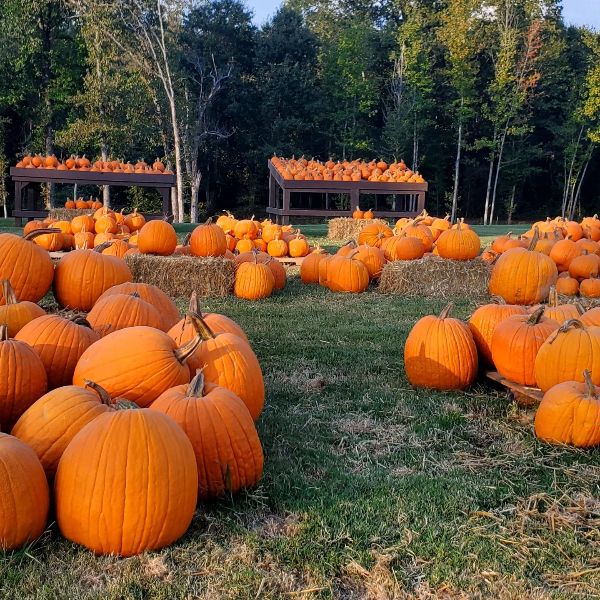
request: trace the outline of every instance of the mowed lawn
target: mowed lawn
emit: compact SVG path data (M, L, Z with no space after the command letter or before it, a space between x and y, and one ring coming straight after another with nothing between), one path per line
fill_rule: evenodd
M340 295L300 283L297 269L290 269L287 290L264 301L252 303L230 298L202 300L204 311L220 311L236 319L246 330L264 370L268 403L257 424L266 457L264 477L258 489L199 508L188 534L171 548L128 559L98 557L62 539L53 524L42 539L27 549L0 557L0 596L7 598L203 598L338 598L343 600L402 598L596 598L600 587L600 451L580 451L538 443L533 435L530 412L517 408L504 394L481 381L466 393L438 393L410 388L403 370L403 346L410 328L419 317L443 309L443 301L384 296L373 291L360 295ZM475 306L467 298L455 298L456 316L466 317ZM325 244L325 226L308 226L302 229ZM508 230L494 227L491 237ZM177 300L182 311L187 299Z

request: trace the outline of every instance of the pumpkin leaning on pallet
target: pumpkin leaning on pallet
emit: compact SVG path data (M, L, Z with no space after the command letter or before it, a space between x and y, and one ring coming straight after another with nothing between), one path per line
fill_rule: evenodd
M507 318L516 315L522 315L526 314L526 310L523 306L506 304L503 299L498 298L495 303L483 305L476 309L469 319L468 324L481 357L489 365L493 365L492 353L491 346L493 335L498 325Z
M141 254L153 254L163 256L168 256L172 255L177 245L177 235L172 225L166 221L160 220L153 220L148 222L138 231L137 246Z
M18 299L22 301L39 302L50 289L54 275L54 266L48 253L32 241L37 235L43 235L46 229L36 229L23 238L7 233L0 234L0 279L8 279Z
M535 430L536 436L546 442L571 445L582 448L586 448L600 445L600 388L595 386L588 371L584 371L583 376L584 383L571 381L561 383L550 388L545 394L539 406L535 416Z
M407 377L412 386L441 390L465 389L472 384L477 375L478 363L477 349L471 333L467 325L459 319L449 317L453 304L449 304L438 316L433 315L425 316L414 325L407 338L404 350L404 364Z
M70 385L54 389L41 397L23 413L10 433L28 444L36 453L49 480L53 479L61 456L74 436L86 425L100 415L111 410L112 400L104 390L92 382L86 382L88 388Z
M537 241L539 234L537 228L528 248L514 248L506 251L500 256L493 266L489 283L489 291L491 295L503 297L507 303L523 305L532 305L540 303L548 297L551 287L556 283L558 276L557 268L551 258L533 250Z
M86 381L93 381L105 389L110 396L124 398L132 401L142 407L149 406L161 393L170 388L190 381L190 371L186 362L202 340L199 336L178 349L175 343L165 332L146 326L136 326L116 331L99 340L84 352L76 366L73 376L73 384L84 387Z
M189 316L203 340L190 356L188 362L189 369L192 376L196 374L197 370L202 369L206 381L228 389L238 396L247 407L255 421L263 410L265 398L265 389L262 371L258 359L248 343L231 333L216 333L198 316L190 313Z
M49 314L37 318L31 321L20 330L15 339L23 341L31 346L41 359L46 371L48 382L48 390L70 384L78 361L83 354L92 344L100 339L99 334L95 332L84 318L76 316L67 319L55 314Z
M534 370L536 356L539 350L549 336L560 327L558 323L543 316L544 307L540 307L530 314L511 316L499 323L494 332L491 346L493 363L500 374L506 378L521 385L534 386L536 382Z
M317 244L314 250L304 258L300 267L300 275L301 279L304 284L319 284L319 265L322 259L329 255Z
M203 372L198 372L189 385L182 385L166 391L152 404L151 409L162 412L173 418L186 434L190 440L194 449L198 471L198 497L204 500L220 497L227 493L234 494L241 489L255 486L261 477L263 469L263 450L253 420L245 404L231 390L209 383L205 383Z
M44 310L38 305L32 302L26 301L18 301L9 280L7 279L1 281L4 304L0 305L0 324L6 324L8 327L8 336L13 337L19 332L22 327L34 319L46 314Z
M159 412L131 407L131 403L117 402L116 408L94 419L77 433L61 457L55 478L56 517L63 536L90 549L97 554L112 554L130 556L169 545L183 535L189 526L196 506L198 483L196 461L191 443L179 426L169 417ZM149 506L150 510L139 510Z
M4 430L8 431L25 410L47 391L47 377L44 365L35 351L25 342L8 338L8 327L2 323L0 330L0 425Z
M49 489L43 469L34 451L21 441L11 435L0 433L0 471L2 475L2 485L0 485L0 549L7 550L17 549L37 539L45 530L49 508Z
M167 331L176 323L180 320L181 316L175 304L164 291L156 286L150 284L135 282L126 282L111 287L104 292L99 300L113 294L124 294L128 295L137 293L141 299L150 304L157 310L162 319L161 330Z
M88 312L103 293L111 287L132 280L132 275L126 263L117 257L104 255L100 252L104 249L100 246L93 250L76 250L61 258L55 269L54 288L54 294L59 304L63 307Z
M576 318L567 321L556 331L550 336L540 348L535 359L535 376L538 387L545 392L555 385L567 381L576 381L583 382L583 371L589 369L593 383L600 386L600 327L588 327Z

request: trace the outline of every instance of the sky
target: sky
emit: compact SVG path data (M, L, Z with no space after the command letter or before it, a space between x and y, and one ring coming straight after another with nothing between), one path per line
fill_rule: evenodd
M565 20L568 24L583 25L593 26L600 31L600 0L563 0L563 13ZM245 0L247 5L254 11L254 21L257 25L261 25L273 15L281 4L281 0Z

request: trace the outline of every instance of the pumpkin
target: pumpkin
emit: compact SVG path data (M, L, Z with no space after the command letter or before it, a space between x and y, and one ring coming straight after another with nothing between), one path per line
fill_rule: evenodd
M600 444L600 389L594 385L589 371L584 371L583 376L584 383L569 381L558 384L549 389L544 395L535 416L535 433L538 438L549 443L567 444L582 448L594 447Z
M364 263L357 258L357 251L355 250L352 254L345 256L335 255L328 264L327 286L332 292L359 293L363 292L368 288L369 282L369 272Z
M49 489L43 469L34 451L21 441L10 435L0 433L0 471L2 475L2 485L0 485L0 548L7 550L17 549L37 539L45 530L49 508Z
M579 291L579 282L575 279L571 277L558 277L555 287L557 292L564 295L571 296L576 296Z
M596 298L600 298L600 278L594 277L595 278L584 279L580 284L579 289L581 297Z
M107 233L95 234L93 241L92 248L101 253L107 246L103 245L108 241L115 239L115 234L109 232L105 232ZM98 247L102 246L102 248Z
M9 280L5 279L1 283L4 304L0 306L0 324L6 324L8 328L8 336L13 337L28 323L32 320L46 314L44 310L36 304L28 301L19 302L16 297Z
M407 236L403 231L400 235L394 236L386 239L382 247L384 251L385 258L390 261L405 260L414 260L422 258L426 251L420 238Z
M106 391L92 382L87 382L86 388L70 385L54 389L41 397L23 413L13 428L11 433L32 448L36 453L49 480L53 479L61 456L77 432L98 416L111 410L112 402Z
M61 457L55 479L56 515L61 534L67 539L85 546L97 554L114 554L122 556L131 556L147 550L159 549L174 542L188 529L196 507L198 482L196 462L192 445L182 429L169 417L157 411L124 408L102 414L90 422L77 433Z
M489 293L494 296L501 296L507 303L525 305L533 305L547 299L551 286L555 285L558 275L557 267L551 258L533 250L537 242L538 234L537 229L528 248L513 248L503 253L493 265L489 285Z
M285 240L279 238L281 237L277 234L273 240L268 243L267 248L267 253L275 258L287 256L288 252L288 245Z
M198 499L206 500L236 493L241 489L255 486L261 477L263 469L263 451L253 420L244 403L231 391L223 387L205 382L203 373L199 371L190 384L178 386L166 391L152 404L151 409L159 411L169 416L179 425L189 438L195 453L198 472Z
M275 284L275 279L271 269L267 264L258 262L256 253L254 262L243 262L238 265L236 270L234 286L234 294L238 297L250 300L256 300L266 298L272 295Z
M544 316L555 321L560 324L561 324L570 319L574 319L579 318L582 308L576 304L559 304L557 290L554 286L550 291L548 303L544 310ZM560 281L560 278L557 283Z
M352 217L355 219L364 219L364 211L363 211L357 206L354 210L352 214Z
M577 256L571 260L568 270L570 276L581 282L586 279L597 277L600 271L600 257L595 254L590 254L587 250L583 250L583 254Z
M464 389L473 383L477 375L478 363L477 349L471 333L467 325L460 320L449 316L453 304L449 304L438 316L432 315L425 316L414 325L407 338L404 350L404 365L408 380L414 386L441 390Z
M51 259L46 251L31 241L37 236L42 234L46 229L38 229L27 234L24 238L8 233L0 233L0 279L8 279L18 299L22 301L38 302L47 292L51 286L54 275L54 267Z
M263 227L262 232L262 238L267 244L273 240L274 240L277 235L282 236L283 234L282 227L279 225L271 222L267 222Z
M356 250L357 246L356 242L352 240L342 245L337 251L336 254L338 256L348 256L352 254ZM385 243L390 238L386 238L383 242ZM383 249L383 243L381 247Z
M26 223L23 229L23 236L26 237L30 233L36 230L41 229L47 228L49 226L45 222L37 220L31 220Z
M118 229L117 223L114 219L107 215L108 216L102 216L95 221L95 225L94 229L96 233L113 233L113 234L117 233Z
M128 243L122 240L118 239L108 241L110 242L101 251L102 255L114 256L118 258L123 258L127 252L130 248Z
M581 247L573 241L569 239L564 239L555 243L549 255L551 259L555 262L559 272L568 271L571 261L576 257L581 255L583 251Z
M130 400L143 407L150 405L161 393L170 387L190 382L190 371L186 362L201 341L199 336L178 349L175 343L165 332L146 326L136 326L118 330L102 338L86 350L79 359L73 375L73 384L84 386L86 380L93 381L105 389L111 397L120 397Z
M227 243L225 234L221 228L216 224L212 224L212 220L208 219L203 225L200 225L194 229L190 238L190 246L191 254L195 256L201 256L205 257L210 256L223 256L227 248Z
M238 396L247 407L254 420L258 418L264 406L265 396L265 387L261 367L255 354L246 341L231 333L214 333L201 317L190 313L190 317L203 341L193 352L188 360L191 376L195 375L197 370L202 368L204 376L206 381L228 389Z
M379 278L380 276L386 261L384 254L381 249L372 246L362 245L357 248L354 256L366 266L369 276L371 280Z
M160 220L153 220L146 223L141 229L138 234L137 244L139 251L143 254L154 254L164 256L172 255L177 245L177 235L172 225L166 221Z
M48 252L56 252L62 250L64 242L63 233L57 228L52 227L47 229L42 229L36 230L37 235L33 240L36 245L38 245Z
M329 264L333 257L331 256L324 256L319 263L318 268L319 285L324 286L322 287L327 287L328 283L328 276Z
M497 298L495 303L483 305L476 309L469 319L468 324L474 340L481 357L489 365L493 365L492 353L491 346L493 335L498 325L507 318L514 315L523 315L527 313L526 309L523 306L506 304L501 298Z
M86 349L99 339L99 335L94 331L86 320L80 317L69 319L53 314L39 317L31 321L20 330L15 339L27 343L39 356L46 371L48 382L48 390L70 384L76 364Z
M329 255L317 244L316 248L309 254L305 257L300 266L300 275L301 279L304 284L319 284L319 265L322 259Z
M451 228L450 219L450 214L446 214L445 218L434 218L431 224L432 228L439 231L440 233L447 230Z
M137 212L135 208L133 212L125 216L124 223L128 228L132 232L139 231L145 224L145 218L142 214Z
M523 243L519 240L512 238L512 232L508 232L508 233L495 239L492 243L491 248L494 252L501 254L506 251L512 248L519 247L523 247Z
M305 238L300 236L300 232L298 231L295 237L288 242L288 246L289 256L294 258L299 257L304 257L308 255L309 251L309 247L308 243Z
M534 370L537 353L546 340L560 326L556 322L543 316L544 307L540 307L532 313L524 315L516 315L509 317L498 324L492 336L492 360L498 372L504 377L521 385L534 386L536 382Z
M105 336L114 331L130 327L143 325L161 330L163 323L162 318L154 306L141 299L137 291L130 294L112 294L101 297L87 315L87 320L95 331L101 336Z
M359 245L365 245L380 247L383 240L384 239L393 235L392 230L386 224L378 223L374 223L368 225L361 230L358 237L358 241Z
M236 242L235 250L240 254L244 254L252 251L256 247L253 240L249 239L243 239Z
M110 287L130 281L132 277L131 271L125 262L119 258L102 254L103 246L99 247L93 250L83 249L71 252L62 258L58 263L55 270L54 287L54 294L59 304L63 307L79 310L89 311L101 295Z
M457 260L471 260L475 258L479 255L481 248L481 244L479 236L473 231L464 227L464 219L460 219L457 228L447 230L442 233L437 241L436 247L438 251L439 256L443 258Z
M600 384L600 327L587 327L577 319L570 319L551 335L546 340L539 350L535 359L535 376L538 387L545 392L555 385L567 381L583 381L583 371L587 369L591 372L592 381L596 384Z
M0 424L2 428L8 431L23 412L41 396L47 391L47 377L44 365L34 350L28 344L18 340L10 339L8 335L8 328L6 324L0 324L0 367L1 371L0 384Z
M258 238L259 226L258 222L254 220L254 215L251 219L247 219L241 220L236 222L234 228L234 236L238 239L250 239L252 240Z
M600 254L600 244L597 242L586 238L582 238L577 241L577 245L581 248L583 252L587 251L590 254Z
M373 210L369 209L363 213L363 219L370 220L374 219L374 214Z
M600 306L591 309L583 313L579 318L582 324L586 326L595 326L600 327Z
M228 211L223 211L226 213L223 215L221 215L217 218L216 223L226 234L232 232L234 228L237 221L233 215Z

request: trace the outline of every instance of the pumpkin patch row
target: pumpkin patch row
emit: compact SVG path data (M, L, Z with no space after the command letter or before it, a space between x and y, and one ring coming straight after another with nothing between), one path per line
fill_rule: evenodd
M264 407L265 393L261 367L242 328L223 314L202 313L193 295L188 312L182 319L174 303L158 288L144 284L125 283L110 288L95 301L87 316L32 315L30 303L16 300L10 284L4 280L4 296L11 300L0 317L7 323L0 325L0 363L6 368L0 387L0 462L7 477L0 489L0 546L6 549L18 548L40 536L47 524L51 496L56 510L56 521L63 536L97 553L129 556L166 546L181 537L189 526L198 503L254 486L262 476L263 450L254 423Z
M60 160L54 155L32 155L28 154L15 164L16 168L39 169L55 169L61 171L72 171L110 173L126 173L163 174L173 174L173 171L166 169L164 164L157 158L152 164L148 164L144 160L140 160L135 163L112 160L105 161L101 160L91 161L84 156L72 156L64 160Z
M494 368L506 379L525 386L538 386L545 394L536 416L535 426L537 435L547 441L587 447L600 444L600 307L586 311L579 305L557 303L556 292L552 290L552 300L549 304L527 308L521 305L500 302L481 306L470 317L468 323L450 317L451 304L438 316L429 315L419 320L412 329L405 344L404 361L407 378L413 386L440 390L465 389L476 380L479 367Z
M410 183L425 183L425 179L418 171L414 172L406 166L403 160L396 162L388 163L382 160L377 161L373 160L368 162L358 159L350 161L346 160L335 162L330 159L324 163L314 159L308 160L304 157L287 159L273 156L271 162L284 179L291 180L359 181Z

